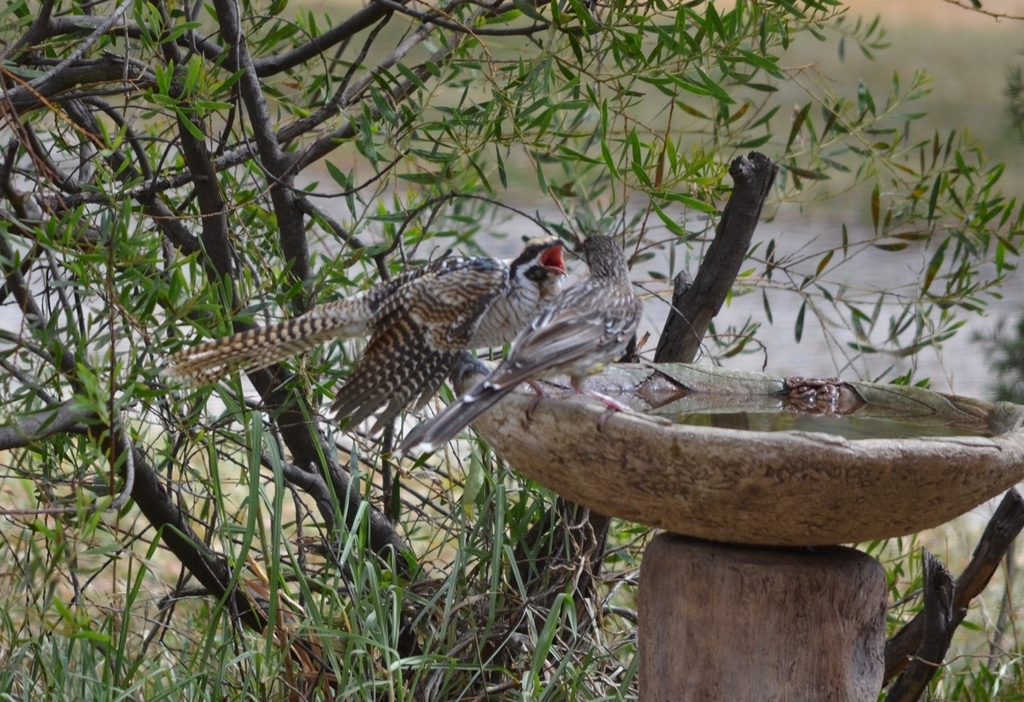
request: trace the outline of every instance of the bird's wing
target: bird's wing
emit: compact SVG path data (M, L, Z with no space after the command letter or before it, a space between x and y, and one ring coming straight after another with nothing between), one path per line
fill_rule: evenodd
M578 287L568 291L574 299L570 299L565 295L545 313L539 316L514 342L509 356L488 380L491 385L517 384L549 369L562 366L570 366L592 355L600 356L602 349L623 344L635 333L640 316L631 296L620 296L610 299L594 289ZM602 300L608 304L594 303Z
M593 353L595 349L614 341L608 338L608 317L600 310L581 311L577 308L559 306L538 317L532 326L523 332L515 341L509 357L485 379L478 383L432 419L417 426L407 435L400 449L402 453L435 451L516 387L519 382L532 378L546 369L572 363Z
M421 336L408 334L409 326L393 324L387 328L379 330L372 337L359 361L346 382L339 390L331 410L340 417L349 417L350 426L359 423L374 413L382 405L387 403L387 407L378 420L372 432L384 426L419 395L436 392L458 355L458 350L443 350L426 343Z
M414 399L433 394L443 381L457 357L467 346L483 315L496 297L502 293L508 281L507 268L497 261L480 258L456 259L445 259L426 273L409 281L387 300L375 322L375 331L355 368L346 383L340 388L332 410L340 416L351 416L350 423L362 421L387 402L387 406L372 431L377 430L392 419Z

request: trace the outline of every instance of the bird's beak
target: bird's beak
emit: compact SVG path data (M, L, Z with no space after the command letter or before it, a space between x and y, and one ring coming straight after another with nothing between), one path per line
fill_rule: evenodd
M565 266L562 254L563 251L561 242L557 242L542 254L539 260L540 264L548 269L557 271L563 275L567 275L567 270Z

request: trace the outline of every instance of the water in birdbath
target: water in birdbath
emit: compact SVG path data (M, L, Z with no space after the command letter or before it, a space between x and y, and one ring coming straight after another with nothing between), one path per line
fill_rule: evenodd
M983 427L934 422L902 421L896 417L872 417L870 413L841 416L803 413L784 409L773 411L731 411L686 413L672 418L676 423L688 425L771 432L780 431L794 431L813 432L841 436L849 440L916 438L962 436L992 436L992 432Z
M635 398L647 403L647 411L678 424L701 427L767 432L801 431L837 435L851 440L959 437L988 437L1018 427L1019 407L1006 415L989 403L931 392L920 388L844 381L837 378L822 379L784 378L680 366L659 370L636 385Z

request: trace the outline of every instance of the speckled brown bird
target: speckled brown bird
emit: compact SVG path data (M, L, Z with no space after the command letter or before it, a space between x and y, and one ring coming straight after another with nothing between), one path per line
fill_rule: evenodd
M565 291L517 336L506 359L490 374L435 417L417 426L406 438L401 447L402 453L435 451L521 383L554 374L569 374L573 391L600 399L611 411L627 409L614 399L582 387L584 378L622 355L639 324L643 310L642 300L632 291L627 264L619 245L609 236L592 236L584 242L583 249L590 271L588 276Z
M497 347L509 342L560 290L565 269L560 241L549 236L529 241L520 255L510 261L485 257L447 257L404 273L352 297L317 307L299 317L212 341L179 352L170 357L166 376L196 385L214 382L238 369L257 370L334 339L372 335L360 359L346 383L340 388L332 409L339 417L350 416L349 426L364 420L386 402L387 406L372 431L377 431L417 396L424 403L440 385L458 354L465 349Z

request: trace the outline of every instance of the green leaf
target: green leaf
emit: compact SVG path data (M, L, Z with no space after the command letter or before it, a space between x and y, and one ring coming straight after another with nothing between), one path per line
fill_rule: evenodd
M415 85L421 90L426 90L427 88L418 75L404 64L398 62L397 67L398 71L409 81Z
M513 5L525 15L538 22L543 22L547 20L542 13L538 11L537 7L532 3L525 0L513 0Z
M714 205L685 194L672 191L664 191L659 194L667 200L679 202L692 209L709 214L714 215L718 215L718 210Z
M830 250L820 259L816 268L815 276L819 277L832 259L835 250Z
M809 112L812 103L806 103L793 120L786 146L786 151L788 152L805 121Z
M495 149L496 153L496 157L499 179L503 187L507 189L508 187L507 174L505 164L500 152L500 148L496 146Z
M421 172L416 173L409 173L399 174L398 177L403 180L421 185L431 186L439 184L439 173Z
M927 217L928 221L932 221L934 218L942 180L942 174L938 174L935 178L930 196Z
M325 159L324 163L333 180L344 190L350 190L352 187L352 179L338 168L333 162Z
M173 109L178 117L179 124L185 128L195 139L205 142L206 136L191 120L185 112L177 108Z
M621 176L609 149L605 138L601 138L600 141L601 154L605 164L608 168L610 175L617 180L621 180Z
M467 516L473 516L473 506L485 483L485 473L482 459L478 450L474 449L471 455L463 489L462 502L463 509Z
M806 299L801 305L801 306L796 319L794 331L796 343L800 343L804 328L804 323L806 308Z
M816 171L810 171L803 169L790 166L786 169L794 175L800 178L817 181L829 180L830 178L827 174Z
M669 231L679 237L689 237L689 233L678 223L677 219L667 214L657 203L652 201L652 206L656 214Z
M737 49L737 53L749 64L761 69L767 72L774 77L781 79L785 77L777 65L778 57L764 57L744 49Z
M876 112L875 104L872 96L865 83L862 79L858 85L858 112L862 115L869 113L875 116Z
M600 29L600 27L591 15L590 10L579 0L568 0L580 22L589 30L594 31Z
M721 102L728 104L734 104L735 102L728 92L717 83L710 78L700 67L696 67L696 70L708 92Z
M876 183L872 190L871 199L871 217L874 231L877 235L879 231L880 199L880 186Z
M541 193L545 195L549 193L549 188L543 169L543 165L540 159L537 159L536 166L536 171L539 189Z
M928 265L922 285L922 293L927 292L941 267L944 261L944 255L950 241L951 237L947 237L940 245L931 259Z

